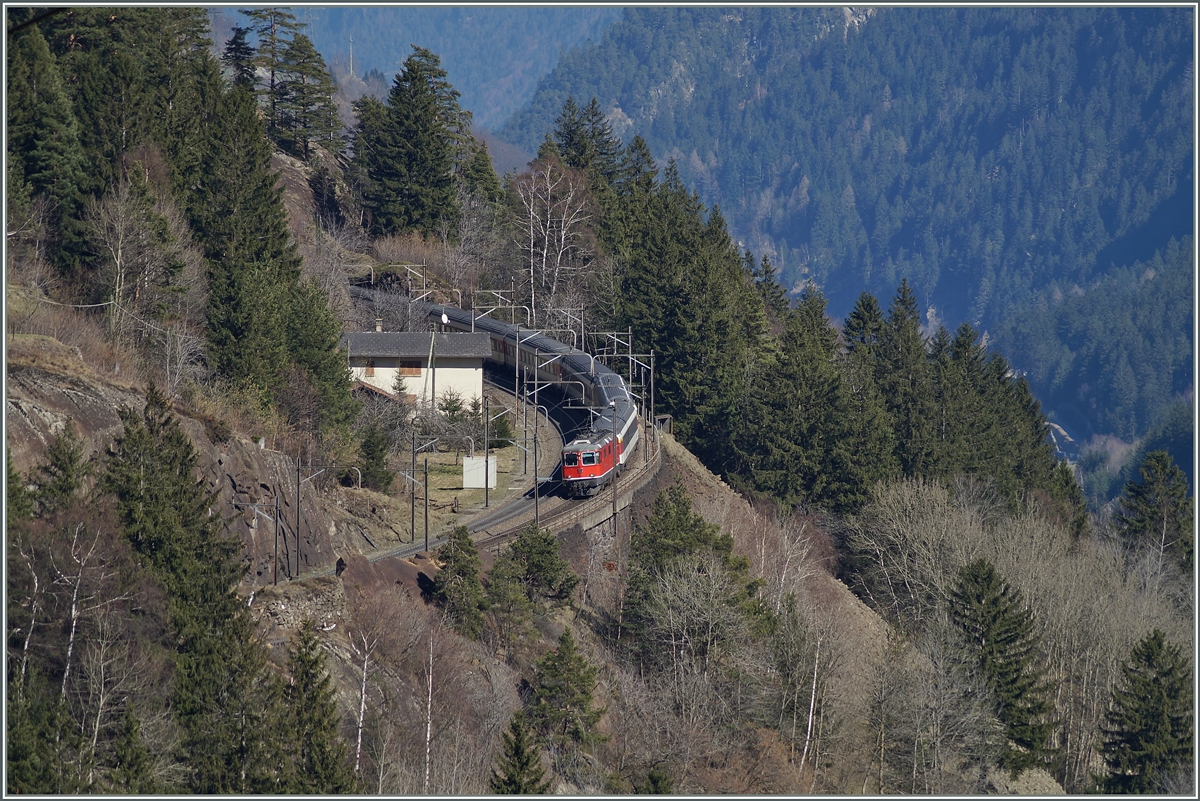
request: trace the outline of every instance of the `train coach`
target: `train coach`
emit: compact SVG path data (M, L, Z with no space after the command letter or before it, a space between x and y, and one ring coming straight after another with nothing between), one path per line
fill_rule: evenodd
M519 371L526 380L553 382L566 394L591 410L591 424L562 449L562 479L564 490L571 497L594 495L624 469L637 444L640 434L637 406L622 377L583 351L564 344L538 331L475 315L470 311L440 304L418 302L413 305L422 311L428 321L452 330L489 334L491 341L491 361Z

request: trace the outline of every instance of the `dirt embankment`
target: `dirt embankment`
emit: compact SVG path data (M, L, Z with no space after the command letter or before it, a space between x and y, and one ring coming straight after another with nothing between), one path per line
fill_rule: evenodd
M199 468L207 486L219 492L212 513L231 518L230 530L243 541L246 569L242 593L273 582L277 563L279 580L333 565L338 559L396 542L398 537L380 512L387 500L368 491L351 491L327 484L319 494L307 479L316 471L301 467L298 497L296 459L235 435L224 438L177 403L174 410L197 452ZM124 406L140 412L146 402L142 391L116 377L100 376L81 361L78 352L49 337L15 337L7 343L6 429L13 467L26 474L40 463L47 446L66 424L72 425L83 443L86 458L104 457L114 439L124 428L118 412ZM278 545L276 536L275 507L278 498ZM300 536L298 561L296 536L297 522Z

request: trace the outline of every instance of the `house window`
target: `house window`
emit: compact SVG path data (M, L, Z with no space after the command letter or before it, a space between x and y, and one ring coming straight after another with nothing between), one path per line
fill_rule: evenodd
M413 360L411 361L400 361L399 366L399 374L402 376L421 376L421 362Z
M366 366L365 371L365 375L368 377L373 377L375 373L375 362L373 359L369 359Z

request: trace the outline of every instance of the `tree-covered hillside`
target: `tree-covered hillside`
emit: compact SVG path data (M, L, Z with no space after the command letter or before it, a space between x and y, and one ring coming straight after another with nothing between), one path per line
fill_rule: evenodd
M1077 294L1100 292L1111 267L1152 261L1171 239L1191 235L1194 73L1191 9L896 8L849 14L840 9L665 9L633 8L596 43L566 53L528 107L512 118L500 134L532 149L569 95L581 104L594 95L618 132L641 133L657 159L675 159L682 179L723 211L733 234L755 250L769 254L790 288L812 281L827 295L833 315L844 316L861 290L886 295L905 277L923 300L930 332L939 321L966 319L990 331L1041 395L1057 391L1041 351L1063 347L1018 336L1020 320ZM1140 348L1128 327L1119 327L1114 349L1142 355L1146 368L1166 377L1188 372L1192 342L1175 318L1156 318L1147 309L1134 315L1162 335L1138 329L1147 340L1179 340L1179 349ZM1191 385L1189 379L1140 387L1135 409L1113 407L1086 414L1094 429L1128 437L1143 434L1161 408ZM1085 373L1103 406L1122 383L1103 370ZM1095 348L1076 340L1065 347L1080 365ZM1106 328L1098 317L1076 328Z
M348 7L336 6L294 8L297 18L308 24L308 35L339 77L350 71L351 39L353 46L353 75L361 76L377 69L389 84L414 43L439 54L453 84L460 90L464 107L472 111L477 123L486 128L497 128L533 94L537 80L553 67L562 49L599 38L602 31L621 15L617 7L522 7L436 6ZM222 18L237 25L234 12L214 12L214 35L222 37Z

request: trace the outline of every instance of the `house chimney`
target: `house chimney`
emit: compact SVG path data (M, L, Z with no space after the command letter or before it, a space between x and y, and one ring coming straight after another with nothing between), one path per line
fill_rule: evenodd
M377 317L375 321L375 332L383 332L383 321L381 317Z

